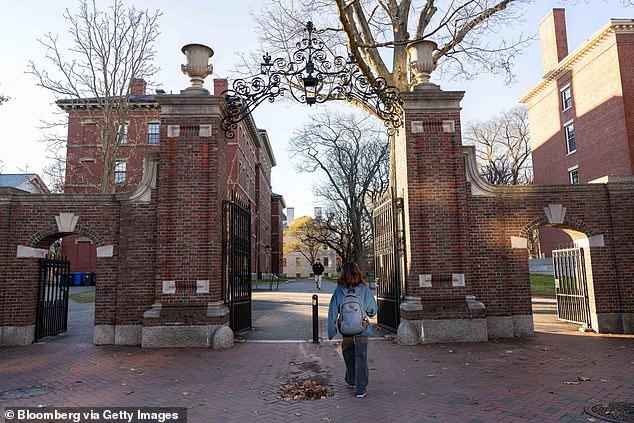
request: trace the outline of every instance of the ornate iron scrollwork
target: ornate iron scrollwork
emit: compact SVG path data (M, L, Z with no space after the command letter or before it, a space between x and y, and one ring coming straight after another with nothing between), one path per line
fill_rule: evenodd
M234 138L238 123L247 117L264 101L274 102L276 98L289 93L296 101L310 105L331 100L346 100L353 103L360 103L383 121L391 135L402 125L402 103L399 90L395 87L389 86L384 78L380 77L370 80L361 73L351 54L348 58L336 55L330 60L323 41L315 36L313 23L309 21L305 29L308 35L296 44L297 50L291 54L291 59L281 58L272 59L268 53L264 55L261 65L261 74L248 79L237 79L233 81L232 88L224 92L228 114L222 121L222 128L228 138Z

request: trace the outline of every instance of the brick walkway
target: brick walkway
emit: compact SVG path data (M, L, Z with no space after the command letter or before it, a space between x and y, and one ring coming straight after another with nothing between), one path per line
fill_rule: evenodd
M539 333L530 338L474 344L456 344L402 347L385 340L372 341L369 348L371 377L367 398L357 399L343 383L343 366L338 348L332 344L291 343L287 344L243 343L228 351L163 349L147 350L136 347L96 347L84 344L50 343L0 349L0 392L10 389L45 384L53 391L42 396L3 402L0 406L188 406L189 422L471 422L597 422L583 412L584 405L605 401L634 401L634 339L630 337L604 337L595 335ZM287 402L278 398L279 387L287 381L303 378L323 378L331 384L335 392L334 397L322 400Z

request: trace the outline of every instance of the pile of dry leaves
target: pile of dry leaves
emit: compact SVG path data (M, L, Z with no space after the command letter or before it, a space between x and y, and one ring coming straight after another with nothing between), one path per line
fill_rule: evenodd
M334 395L334 391L332 387L328 386L323 380L301 380L282 385L280 392L282 399L287 401L296 400L304 400L323 399Z

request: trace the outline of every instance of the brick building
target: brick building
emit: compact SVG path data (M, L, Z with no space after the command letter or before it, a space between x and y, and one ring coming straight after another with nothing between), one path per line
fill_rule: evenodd
M634 174L634 19L612 19L596 33L574 51L569 53L564 9L553 9L540 23L540 36L544 77L519 101L527 105L530 129L535 184L574 184L605 181ZM570 238L555 229L547 228L540 233L542 252L549 255L553 247L571 242Z
M276 164L266 131L257 129L254 119L250 117L239 125L236 138L228 142L227 161L227 188L249 202L252 214L252 233L254 237L252 252L252 270L253 274L270 273L272 252L271 241L271 169ZM121 138L112 153L115 157L114 166L115 192L131 192L140 184L143 172L143 161L147 153L159 153L160 107L157 98L164 93L159 89L155 94L147 94L145 80L135 78L130 88L130 109L124 124L111 123L118 126ZM57 105L68 114L67 156L65 186L65 193L99 193L104 161L104 149L101 143L100 133L103 127L103 116L99 112L99 103L93 99L80 100L59 100ZM89 238L73 236L63 239L63 252L71 262L71 272L95 272L96 249ZM227 80L214 80L214 91L217 96L227 88Z
M286 206L283 196L275 193L272 194L271 215L271 272L276 275L281 275L283 271L282 263L283 261L283 236L285 216L284 215L283 210Z

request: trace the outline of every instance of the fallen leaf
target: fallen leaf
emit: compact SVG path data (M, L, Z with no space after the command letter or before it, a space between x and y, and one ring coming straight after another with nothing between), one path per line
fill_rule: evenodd
M187 396L191 394L188 392L183 392L182 394L183 396Z
M581 383L578 381L565 381L567 382L563 382L563 384L570 385L578 385Z
M132 389L131 391L127 391L126 390L125 395L129 395L133 393L134 392Z
M603 383L609 383L610 381L609 380L601 379L600 382Z

